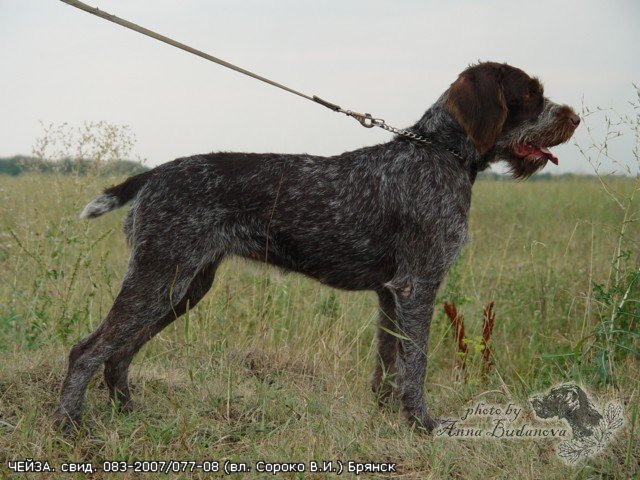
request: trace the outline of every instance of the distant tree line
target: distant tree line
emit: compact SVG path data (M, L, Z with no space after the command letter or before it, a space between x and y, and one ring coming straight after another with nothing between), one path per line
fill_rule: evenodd
M101 166L97 172L95 162L87 160L74 160L68 157L53 161L44 160L34 157L22 155L18 155L5 158L0 158L0 175L5 175L16 176L27 172L50 173L71 174L88 175L86 174L115 175L136 174L149 170L149 168L136 161L128 160L121 160L113 161Z

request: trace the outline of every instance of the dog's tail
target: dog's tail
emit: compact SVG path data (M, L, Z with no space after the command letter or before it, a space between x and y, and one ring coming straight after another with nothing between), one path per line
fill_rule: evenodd
M98 196L88 203L80 214L80 218L85 219L94 218L124 205L134 199L138 192L146 183L149 179L152 171L148 171L137 175L130 177L121 184L106 189L103 194Z

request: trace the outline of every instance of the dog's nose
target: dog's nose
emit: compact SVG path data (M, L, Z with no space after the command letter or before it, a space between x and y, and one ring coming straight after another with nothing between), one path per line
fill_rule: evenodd
M575 129L580 123L580 117L574 113L575 114L571 114L570 117L569 116L571 122Z

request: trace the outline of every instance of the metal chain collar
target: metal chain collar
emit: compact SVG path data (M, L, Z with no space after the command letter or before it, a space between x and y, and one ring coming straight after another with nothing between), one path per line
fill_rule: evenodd
M348 110L344 110L340 108L338 111L352 117L357 120L360 124L366 128L378 127L397 135L403 136L427 145L433 145L437 143L406 129L401 129L388 125L382 118L375 118L369 113L362 114ZM443 145L448 151L461 160L466 160L459 151Z

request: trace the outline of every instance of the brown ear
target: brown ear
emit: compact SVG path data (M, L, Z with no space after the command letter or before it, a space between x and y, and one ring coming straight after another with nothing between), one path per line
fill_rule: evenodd
M502 71L500 66L486 64L469 68L463 72L451 86L445 104L446 108L465 131L473 142L480 154L484 154L494 146L506 120L507 112L507 107L502 86Z

